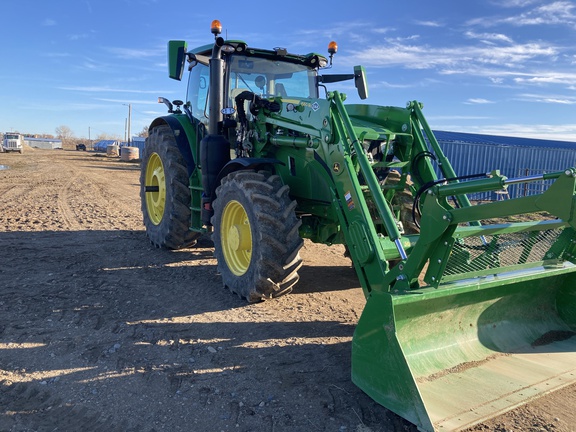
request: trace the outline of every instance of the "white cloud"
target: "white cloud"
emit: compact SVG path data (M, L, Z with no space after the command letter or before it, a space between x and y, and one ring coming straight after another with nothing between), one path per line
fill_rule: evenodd
M453 120L455 123L445 123L441 125L436 125L435 130L448 130L456 132L475 133L502 136L507 136L525 138L529 138L575 142L576 148L576 124L522 124L514 123L492 124L466 124L462 122L468 119L464 117L454 116L455 117L445 116L444 119L449 121ZM476 118L470 118L470 120L476 120Z
M92 70L99 69L99 67L96 63L89 61L91 60L87 60L83 62L82 62L80 66L85 69Z
M457 121L466 120L485 120L492 119L491 117L481 116L472 116L452 115L445 115L441 116L429 116L426 118L430 121L443 121L450 120L448 121L459 120ZM436 126L435 129L439 129Z
M514 81L518 83L539 84L553 84L576 85L576 72L567 72L545 71L537 72L530 75L514 78Z
M522 94L517 97L517 100L527 102L544 103L549 104L572 105L576 105L576 96L558 95L554 94L550 95L534 94Z
M306 29L297 30L294 34L296 35L296 40L300 40L303 44L308 45L311 40L336 39L334 38L342 37L348 40L359 42L369 40L366 34L367 26L366 21L349 21L347 22L334 22L332 25L324 27L306 30ZM375 31L379 33L385 33L387 28L379 28ZM262 38L262 35L256 35L255 39ZM249 36L245 36L244 39L247 41Z
M496 135L510 136L551 140L575 141L576 131L576 124L560 124L556 125L548 124L500 124L498 125L491 125L467 127L464 131L471 132L475 132Z
M477 39L483 41L500 42L513 43L514 41L509 37L503 34L495 33L476 33L468 30L465 34L466 37L472 39Z
M50 18L46 18L42 23L43 26L55 26L57 24L56 21Z
M373 29L373 32L379 34L385 34L390 32L394 30L394 29L389 27L386 27L382 28L377 28Z
M499 0L491 2L496 6L507 8L521 7L525 7L538 2L540 0Z
M490 104L495 102L482 98L471 98L464 102L466 104Z
M416 70L431 70L436 74L444 76L459 75L465 77L479 77L489 80L492 84L500 86L535 86L556 85L569 89L576 86L576 73L573 68L576 58L574 54L566 52L567 48L544 42L514 43L512 38L502 33L466 31L465 36L474 41L479 40L486 43L471 43L453 46L433 46L429 44L419 44L417 35L406 38L386 38L384 43L367 48L340 59L343 64L362 64L367 67L376 68L400 68ZM383 86L392 84L382 82Z
M448 68L446 73L456 73L458 69L472 71L479 65L490 65L512 67L518 68L522 63L537 58L550 60L558 55L558 48L542 45L536 43L520 44L505 46L470 46L448 47L435 47L427 45L402 44L395 40L390 39L385 46L367 48L347 58L351 63L360 62L366 66L379 67L399 66L411 69Z
M467 24L489 27L501 24L509 24L515 26L552 25L566 25L572 27L576 27L576 16L573 12L576 6L573 2L560 0L540 6L514 16L494 18L496 17L480 17L468 21ZM528 1L507 2L510 3L517 3L513 6L529 6L534 2Z
M72 34L68 36L68 39L73 41L78 40L85 39L89 38L89 34L85 33L83 34Z
M412 88L416 86L415 84L398 84L390 83L386 81L378 81L380 82L370 83L370 88L373 89L382 88L391 89L395 89Z
M444 24L437 21L415 21L415 24L427 27L444 27Z

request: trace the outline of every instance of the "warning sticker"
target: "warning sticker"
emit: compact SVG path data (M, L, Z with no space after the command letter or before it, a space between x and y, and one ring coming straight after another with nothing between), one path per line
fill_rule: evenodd
M345 199L349 210L353 210L355 207L355 205L350 192L349 190L345 195Z

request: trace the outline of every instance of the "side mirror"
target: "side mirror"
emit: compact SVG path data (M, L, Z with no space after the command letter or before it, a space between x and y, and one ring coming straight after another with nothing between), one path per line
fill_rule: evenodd
M363 66L354 66L354 76L355 86L357 89L359 97L363 100L368 97L368 89L366 79L366 74L365 70Z
M168 57L169 77L176 80L181 81L186 57L187 43L184 41L168 41Z

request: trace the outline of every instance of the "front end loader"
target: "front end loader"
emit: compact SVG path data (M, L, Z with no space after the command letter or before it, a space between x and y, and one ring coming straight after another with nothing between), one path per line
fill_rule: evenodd
M295 55L280 47L270 50L254 48L239 40L223 40L220 24L213 22L214 43L188 51L185 41L169 41L169 77L180 81L186 64L190 72L186 101L159 99L167 105L169 114L152 121L143 156L141 179L142 208L147 234L154 245L174 249L191 246L202 233L211 233L223 285L250 301L258 301L289 293L297 282L302 260L299 253L304 238L321 244L345 244L367 301L352 340L352 381L376 401L426 431L461 430L576 381L576 270L575 167L538 177L507 178L497 170L459 178L442 151L422 113L422 105L415 100L402 107L344 103L346 95L328 88L334 83L353 81L361 100L368 96L364 69L359 65L349 74L327 74L338 46L329 44L329 58L315 53ZM554 180L543 194L487 203L472 203L468 197L479 192L504 190L510 185L544 180Z

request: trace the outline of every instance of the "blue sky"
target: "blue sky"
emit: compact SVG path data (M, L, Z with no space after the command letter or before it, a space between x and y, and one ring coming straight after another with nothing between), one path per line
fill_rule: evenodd
M576 5L575 1L517 0L436 1L432 0L393 1L277 2L259 1L227 2L104 0L61 0L52 2L35 0L4 0L1 5L0 46L0 130L54 134L57 126L69 126L77 137L95 138L100 134L124 136L129 103L132 108L132 133L137 133L154 118L165 113L164 105L157 104L157 96L184 99L187 83L170 80L167 75L166 46L169 39L184 39L193 47L213 41L209 28L211 20L220 19L229 39L243 39L250 45L264 48L285 47L292 53L325 52L329 41L336 40L339 46L333 73L349 73L356 63L367 68L371 104L402 106L411 99L424 102L424 112L433 129L576 141ZM354 89L347 84L343 89L355 103Z

